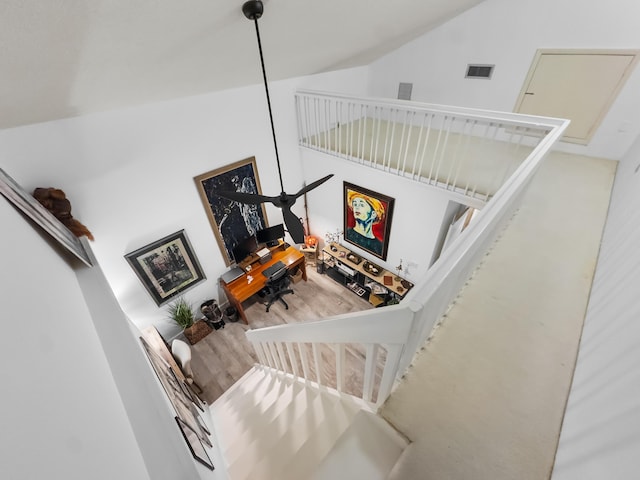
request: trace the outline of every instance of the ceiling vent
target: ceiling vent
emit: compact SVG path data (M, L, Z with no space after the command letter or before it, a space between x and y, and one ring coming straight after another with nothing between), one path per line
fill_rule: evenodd
M413 84L411 83L401 83L399 84L398 95L398 99L401 100L411 100L412 88Z
M468 64L465 78L479 78L490 79L492 75L495 65L490 65Z

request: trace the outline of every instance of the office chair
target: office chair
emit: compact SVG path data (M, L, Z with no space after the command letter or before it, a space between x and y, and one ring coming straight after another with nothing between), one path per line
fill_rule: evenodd
M203 393L203 392L199 385L194 381L192 368L191 367L191 347L185 342L178 339L173 339L171 346L171 353L178 362L188 384L196 390L196 393Z
M286 309L288 309L288 305L282 297L286 294L295 293L289 287L291 281L287 267L281 269L269 277L265 284L265 287L267 291L268 301L266 307L266 312L268 312L272 304L279 300L279 301L283 303Z

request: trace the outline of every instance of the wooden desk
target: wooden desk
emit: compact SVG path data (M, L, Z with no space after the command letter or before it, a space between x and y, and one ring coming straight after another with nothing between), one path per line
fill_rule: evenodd
M229 301L237 310L244 323L249 324L242 307L242 303L265 287L267 279L262 272L280 260L290 270L299 267L302 272L303 278L306 282L307 278L305 263L305 256L295 248L290 246L285 249L281 246L271 249L272 258L264 264L257 262L253 263L251 271L228 284L221 279L220 283ZM254 279L250 282L247 280L249 275Z

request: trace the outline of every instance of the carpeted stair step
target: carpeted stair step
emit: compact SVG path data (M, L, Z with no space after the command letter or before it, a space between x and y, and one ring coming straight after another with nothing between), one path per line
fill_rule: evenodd
M312 471L348 426L357 411L353 404L344 404L337 396L321 392L314 396L307 396L310 400L297 418L291 419L291 411L285 411L274 423L276 430L261 442L264 448L260 450L261 456L253 465L248 462L240 464L238 469L233 464L229 470L232 479L251 479L258 478L271 479L306 478L298 475L298 471ZM299 466L296 470L288 470L291 464Z
M333 445L330 450L314 471L300 477L316 480L334 480L340 478L365 478L369 480L386 480L403 453L409 444L408 440L385 421L376 415L363 410L355 415L348 427Z
M307 406L316 394L297 382L291 382L280 394L275 401L264 410L258 406L250 410L242 420L242 424L248 426L233 439L224 450L225 456L230 464L241 458L246 458L247 452L253 449L258 439L268 436L272 441L276 441L285 433L288 426L285 422L294 422L303 414ZM281 414L286 410L286 415Z
M275 401L278 393L274 391L274 385L281 385L262 370L254 368L239 381L235 384L236 388L227 391L212 404L210 409L216 420L216 429L225 442L230 441L238 434L238 429L244 415L262 402ZM271 397L264 398L269 392L273 392Z
M278 473L282 466L289 462L291 458L297 455L300 448L315 431L322 425L332 421L327 414L333 411L338 400L330 395L316 394L312 391L308 391L299 397L308 400L301 403L304 408L296 409L296 402L290 402L291 409L284 409L276 420L271 423L271 428L265 431L243 450L244 454L235 462L229 464L229 473L232 480L249 479L264 479L279 478Z

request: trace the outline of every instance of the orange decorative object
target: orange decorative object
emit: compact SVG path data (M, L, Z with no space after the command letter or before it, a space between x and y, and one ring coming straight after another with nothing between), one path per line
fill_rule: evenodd
M317 245L318 241L317 237L308 235L308 236L305 237L305 246L309 247L313 247Z

